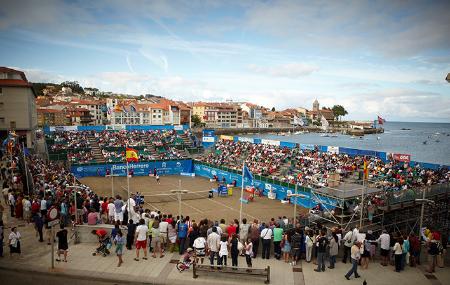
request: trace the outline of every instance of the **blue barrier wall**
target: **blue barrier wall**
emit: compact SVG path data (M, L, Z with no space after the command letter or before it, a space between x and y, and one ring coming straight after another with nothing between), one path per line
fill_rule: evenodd
M125 130L174 130L172 129L181 130L185 130L189 129L189 125L126 125L124 126ZM59 126L54 128L61 128L62 130L67 129L67 130L84 131L94 131L99 132L107 129L107 126L104 125L97 125L93 126ZM44 133L49 134L51 133L50 127L47 126L43 128L44 132Z
M240 186L242 182L242 176L238 174L200 164L194 164L194 172L196 176L206 177L211 179L215 174L219 179L220 182L224 176L228 184L234 180L236 180L236 185ZM248 179L246 177L244 180L244 186L248 186L252 185L259 189L262 189L265 197L271 188L276 194L276 199L282 200L286 197L286 193L289 188L293 194L295 189L290 189L290 188L263 182L259 180L254 179L253 183L249 183ZM306 196L306 198L297 198L297 204L303 207L308 208L314 207L317 204L310 200L310 193L306 192L298 191L298 193ZM336 203L333 199L329 199L330 205L335 205ZM295 199L291 199L293 203Z
M193 173L193 164L192 160L169 160L167 161L157 161L133 163L129 163L129 168L134 170L134 176L146 176L153 172L154 168L156 168L159 175L179 175L181 172L186 173ZM121 163L119 164L104 164L100 165L72 166L70 171L78 178L90 176L105 176L107 168L115 175L126 176L126 163Z

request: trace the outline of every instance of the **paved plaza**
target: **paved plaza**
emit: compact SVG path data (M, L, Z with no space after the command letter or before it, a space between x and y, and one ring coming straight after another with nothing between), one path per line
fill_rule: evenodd
M175 266L176 261L181 257L177 254L166 254L164 258L153 258L149 255L148 261L142 259L138 262L134 261L134 251L124 251L124 264L118 269L117 264L117 258L113 254L106 257L91 255L96 246L96 243L82 243L75 245L70 242L68 262L55 262L55 269L51 269L51 246L37 241L33 227L21 221L5 217L7 224L6 239L12 225L17 225L23 237L22 242L23 253L21 257L14 256L10 258L7 248L5 248L5 257L0 259L0 278L1 284L9 284L2 282L14 280L14 284L48 284L47 280L63 280L68 284L129 284L234 284L238 283L247 284L263 284L264 278L238 275L200 273L198 279L192 279L192 268L180 274ZM438 269L436 273L427 277L422 267L416 268L407 267L405 271L398 273L394 272L392 267L383 267L376 262L371 262L368 270L360 270L361 278L348 281L343 277L350 265L338 262L335 269L321 273L313 272L314 264L303 262L294 268L290 265L274 259L264 260L260 258L255 258L253 263L255 268L271 267L271 284L301 285L328 284L362 284L365 279L369 285L385 284L406 285L416 284L429 285L450 284L450 268ZM239 257L239 265L245 267L245 258Z

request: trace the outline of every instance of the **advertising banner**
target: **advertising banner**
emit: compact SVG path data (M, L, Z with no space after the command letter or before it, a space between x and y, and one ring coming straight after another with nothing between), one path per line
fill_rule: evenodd
M204 129L203 132L202 145L207 148L207 147L211 147L215 142L215 131L213 130L208 129Z
M395 153L392 155L394 160L396 161L405 162L410 162L411 158L411 155L409 154L399 154Z
M245 142L254 143L254 139L253 138L243 137L238 137L238 141L241 142Z
M327 152L330 153L335 154L339 154L339 147L335 146L328 146L327 148Z
M166 161L155 161L147 162L129 163L129 168L133 170L135 176L146 176L153 173L153 170L156 168L159 175L179 175L182 173L193 173L192 160L170 160ZM121 163L119 164L86 165L72 166L71 169L72 173L78 178L93 176L105 176L107 168L115 175L126 176L127 170L127 163Z
M315 145L311 144L300 144L300 148L303 150L313 150L315 149Z
M261 142L263 144L273 145L276 146L280 146L280 141L266 139L262 139Z
M225 135L220 135L220 139L222 140L226 140L233 141L234 139L234 137L233 136Z

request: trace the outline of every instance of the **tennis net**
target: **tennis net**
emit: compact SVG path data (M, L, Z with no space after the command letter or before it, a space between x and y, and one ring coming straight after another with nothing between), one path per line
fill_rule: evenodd
M161 194L148 195L144 195L144 201L150 203L154 204L159 203L175 202L178 201L178 195L180 195L182 201L190 200L207 199L209 198L210 193L209 189L205 191L201 191L184 193L180 194L173 193Z

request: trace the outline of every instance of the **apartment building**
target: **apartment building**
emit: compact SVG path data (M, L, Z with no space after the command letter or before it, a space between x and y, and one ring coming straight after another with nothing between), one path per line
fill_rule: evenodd
M241 107L233 104L223 103L209 103L207 107L204 111L203 121L205 122L207 128L243 128L243 112Z
M38 125L39 127L48 126L62 126L69 125L69 121L67 117L66 118L66 113L62 110L52 109L42 108L38 108L37 111L37 117Z
M35 139L35 133L37 126L37 116L35 98L36 100L36 95L31 83L28 82L24 72L5 67L0 67L0 138L6 138L9 130L14 130L19 138L19 142L23 142L29 148L33 147Z

